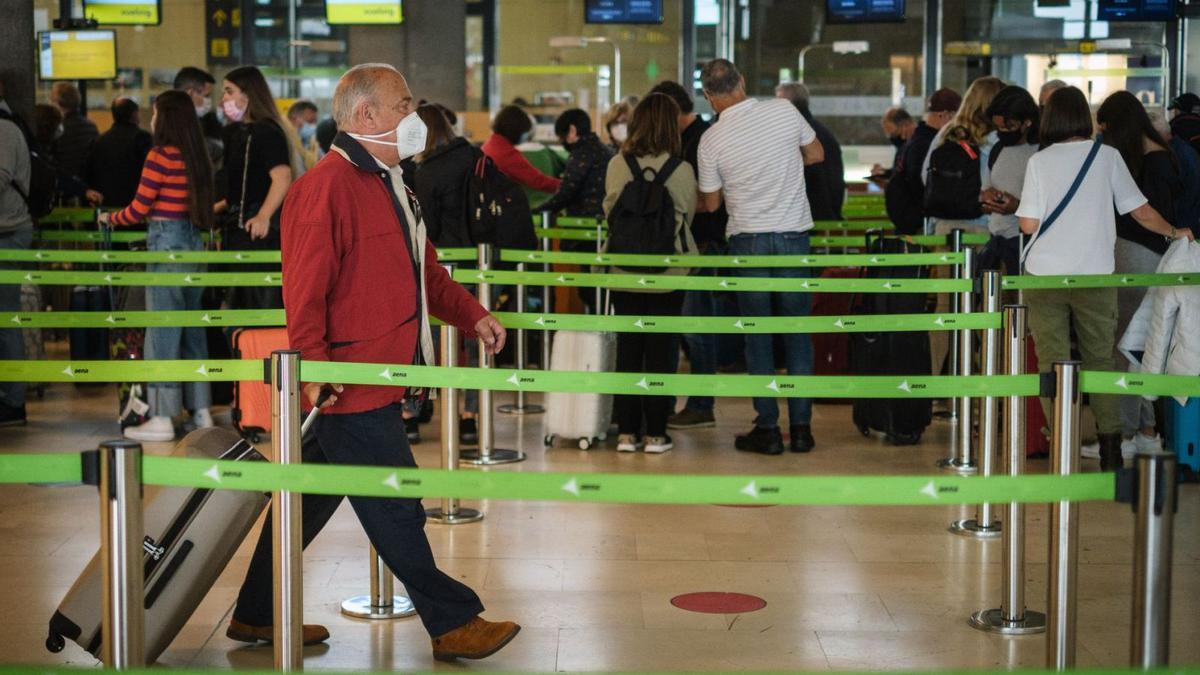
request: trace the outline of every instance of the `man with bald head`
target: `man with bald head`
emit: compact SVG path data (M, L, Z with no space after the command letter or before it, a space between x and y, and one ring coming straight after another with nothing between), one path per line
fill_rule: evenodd
M283 206L281 230L285 305L289 343L305 360L413 365L435 364L429 325L430 314L474 337L479 336L492 354L502 349L506 333L497 320L439 266L414 197L403 185L399 162L425 150L426 129L415 111L414 99L402 74L387 64L363 64L345 72L334 92L333 111L339 130L329 153L291 187ZM484 606L469 587L438 570L424 529L425 514L419 498L349 498L372 545L406 589L432 641L435 659L486 658L507 644L521 629L515 623L492 623L479 618ZM402 418L402 400L426 394L400 387L309 383L303 385L305 405L315 405L324 388L331 393L303 447L303 462L414 468ZM227 636L249 642L272 639L271 522L268 518L240 593ZM342 500L340 496L305 495L303 501L303 539L306 546L333 514ZM304 626L305 645L325 640L329 634L322 626Z

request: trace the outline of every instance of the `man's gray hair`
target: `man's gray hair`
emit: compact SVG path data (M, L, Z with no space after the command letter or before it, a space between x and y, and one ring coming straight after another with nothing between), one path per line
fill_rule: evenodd
M704 91L713 96L727 96L738 90L742 85L742 77L736 66L730 60L719 58L705 63L701 70L701 82Z
M1043 101L1051 94L1055 91L1068 87L1068 83L1060 79L1052 79L1043 84L1039 91L1039 101Z
M806 85L800 82L791 81L782 83L776 86L775 92L777 97L787 99L795 106L799 108L809 108L810 92Z
M364 63L353 67L345 72L336 85L332 103L332 114L339 128L350 126L354 112L358 105L365 100L370 104L375 105L380 73L402 77L399 71L391 65L382 63Z

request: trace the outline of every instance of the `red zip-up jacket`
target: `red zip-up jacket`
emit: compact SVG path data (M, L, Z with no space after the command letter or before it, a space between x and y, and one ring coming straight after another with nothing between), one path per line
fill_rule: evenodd
M559 190L560 180L543 173L533 166L515 146L506 137L494 132L483 145L481 151L491 159L498 170L514 182L531 189L552 194Z
M300 351L302 360L399 364L415 363L420 321L420 291L409 231L387 173L361 145L342 133L334 142L350 159L333 150L292 185L284 202L281 222L284 301L290 347ZM438 264L434 246L427 242L424 279L429 313L473 336L473 328L488 312ZM335 404L324 412L346 414L371 411L403 400L405 388L391 386L347 385Z

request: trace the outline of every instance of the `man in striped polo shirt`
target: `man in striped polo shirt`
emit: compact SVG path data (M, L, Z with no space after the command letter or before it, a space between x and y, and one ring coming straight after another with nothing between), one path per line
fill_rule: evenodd
M716 59L705 64L700 74L704 93L720 119L701 138L699 149L699 189L703 210L716 210L724 200L729 216L726 232L730 255L805 255L810 251L809 230L814 226L805 188L804 166L823 162L825 153L812 128L789 101L782 99L757 100L747 97L744 79L731 61ZM739 450L771 455L784 453L776 399L756 396L753 403L757 414L752 432L737 436L735 446ZM809 315L812 297L803 293L740 292L736 294L740 313L747 317ZM809 452L815 445L811 432L811 398L789 398L788 407L792 452ZM775 373L774 335L746 335L746 361L750 374L766 375ZM788 375L812 374L813 350L808 334L786 334L782 335ZM806 268L760 268L735 270L741 276L800 278L809 276Z

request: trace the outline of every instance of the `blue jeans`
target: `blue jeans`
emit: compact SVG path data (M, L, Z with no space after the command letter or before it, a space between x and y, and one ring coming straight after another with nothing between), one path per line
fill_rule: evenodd
M682 336L686 345L692 374L702 374L711 375L717 373L717 362L718 334L686 334ZM716 297L712 291L686 291L681 315L689 317L709 317L718 316ZM714 398L710 396L689 396L684 408L699 411L712 411L714 407ZM724 245L713 243L704 248L703 255L725 255ZM715 268L703 268L697 272L696 276L715 276Z
M748 317L781 316L796 317L809 315L811 308L811 294L803 293L737 292L736 296L740 315ZM810 239L807 233L787 233L737 234L729 239L729 255L807 255L810 250ZM774 335L764 334L745 335L747 368L751 375L773 375L775 371ZM785 353L787 375L810 375L813 371L813 349L809 334L788 334L781 335ZM808 268L736 268L730 271L737 276L797 279L808 278L810 274ZM775 428L779 426L779 408L775 398L755 397L753 403L757 415L754 426L764 428ZM811 423L812 400L808 398L788 398L789 424L794 425L806 425Z
M201 360L207 358L207 338L204 328L155 327L146 329L146 360ZM147 386L151 415L172 417L181 413L185 402L191 411L211 406L211 391L208 382L154 382ZM197 231L189 221L150 220L148 224L148 248L152 251L195 251L204 249ZM202 286L149 286L146 290L147 310L155 312L189 310L201 310ZM200 264L159 263L146 265L149 272L179 273L203 272L205 266Z
M2 328L0 332L0 360L22 360L26 357L23 337L21 328ZM0 234L0 248L11 249L30 249L32 241L32 227L26 226L8 233ZM0 386L0 402L13 407L22 407L25 403L26 382L2 382ZM0 285L0 312L20 312L20 300L21 290L20 285ZM15 262L0 262L0 270L19 270L26 264Z
M427 518L419 498L350 497L350 502L370 541L389 568L403 584L429 635L436 637L462 626L485 609L478 597L469 587L438 570L424 527ZM406 437L399 403L369 412L350 414L323 414L316 420L314 428L304 440L301 462L308 464L331 464L413 468L416 464ZM271 513L268 514L233 612L234 619L253 626L272 625L272 586ZM307 494L302 497L302 541L305 548L330 519L343 500L343 496Z

